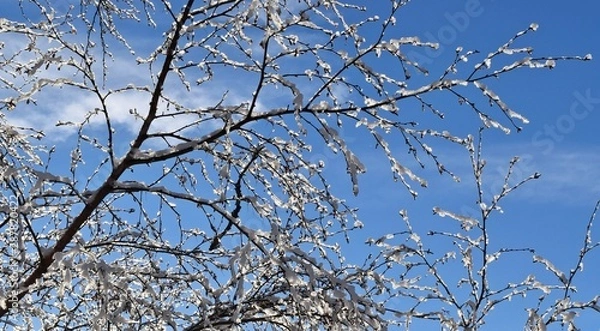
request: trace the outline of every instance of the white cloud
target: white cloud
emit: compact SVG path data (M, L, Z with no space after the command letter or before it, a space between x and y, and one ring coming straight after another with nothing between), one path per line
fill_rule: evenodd
M49 140L56 142L64 141L77 132L74 126L56 126L60 122L82 123L87 117L90 128L101 128L106 125L103 113L95 110L102 108L102 103L96 93L68 86L58 87L48 87L34 95L35 104L20 103L15 110L6 114L10 123L17 126L30 127L44 132ZM151 98L151 93L144 91L127 90L119 93L113 92L105 99L105 105L111 120L111 124L132 133L137 133L142 123L140 116L145 117L148 111ZM197 87L190 92L186 91L177 80L172 80L163 90L170 98L190 109L195 109L214 106L220 102L223 92L228 88L223 84L216 82ZM133 68L136 70L124 70L132 67L132 63L125 57L115 57L110 66L109 77L109 83L118 82L119 85L111 84L113 91L131 84L138 86L152 86L147 68L142 66ZM158 119L153 122L152 131L169 132L185 126L198 117L194 114L186 115L180 115ZM229 93L223 105L241 103L245 100L234 91ZM165 112L167 108L165 100L161 100L159 107L159 112ZM216 127L218 121L214 121L202 129L207 130ZM109 92L107 88L100 91L105 94ZM139 116L132 114L134 108Z
M600 172L600 154L598 149L575 146L563 146L555 148L551 154L545 154L535 150L528 149L522 144L490 144L484 147L485 151L483 156L487 163L484 169L484 184L489 198L493 194L497 194L502 187L510 159L515 156L519 156L520 160L513 169L511 185L537 172L541 174L540 178L526 184L510 195L526 201L539 202L554 202L566 205L587 205L600 198L600 182L597 177ZM473 175L466 158L455 158L451 165L447 164L451 169L459 173L462 179L471 185ZM440 157L445 160L451 159L446 154Z
M524 193L533 199L542 199L546 201L557 201L576 204L584 203L589 204L590 200L595 200L600 198L600 181L598 181L600 170L600 156L597 150L574 150L570 151L562 150L557 150L554 154L548 155L534 156L532 160L540 169L539 171L542 175L540 182Z

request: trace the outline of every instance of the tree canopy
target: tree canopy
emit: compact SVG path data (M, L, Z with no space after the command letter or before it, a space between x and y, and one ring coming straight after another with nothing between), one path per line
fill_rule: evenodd
M581 271L584 260L594 248L591 215L576 268L564 273L532 248L492 247L488 224L507 194L540 175L535 172L515 182L511 176L519 158L511 159L500 191L484 195L482 143L487 130L518 131L529 121L493 91L499 77L516 70L551 69L564 60L588 61L592 55L554 57L535 55L532 47L517 46L539 27L533 23L493 50L454 49L455 57L440 70L431 70L422 63L422 50L439 48L439 44L400 34L402 11L409 1L259 0L113 0L69 2L8 0L17 14L0 19L0 173L1 257L0 320L3 329L126 330L253 330L388 329L422 319L448 330L475 330L481 328L495 307L532 292L542 297L523 323L529 330L545 330L547 325L560 324L575 328L576 311L599 310L597 294L572 301L574 275ZM353 137L370 142L407 198L415 198L428 181L418 170L430 166L444 176L459 180L437 150L457 147L471 159L476 213L467 215L433 206L433 213L457 221L454 228L431 229L430 233L415 232L405 209L387 235L362 241L352 240L370 220L359 215L347 196L361 194L361 176L368 170ZM489 265L511 254L529 254L549 271L551 282L533 275L502 285L490 281ZM480 130L448 130L446 115L452 108L464 111ZM426 235L448 243L446 251L432 250L423 239ZM343 165L330 163L318 152L324 148L343 158ZM33 111L46 113L55 122L26 120ZM364 245L365 257L347 256L348 248ZM457 286L448 274L448 264L461 270Z

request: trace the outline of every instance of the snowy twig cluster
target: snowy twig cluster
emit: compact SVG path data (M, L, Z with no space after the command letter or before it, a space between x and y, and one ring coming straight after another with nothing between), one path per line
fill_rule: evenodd
M504 196L538 175L512 185L510 169L501 192L490 200L482 194L484 163L474 135L439 130L417 122L424 115L442 120L446 116L433 97L442 93L473 113L484 128L497 128L507 133L528 120L508 106L486 82L515 70L527 68L553 68L560 60L590 60L590 56L558 57L533 56L533 49L514 46L521 37L538 29L532 25L486 56L458 48L452 61L437 77L405 55L410 49L438 47L415 36L400 36L396 24L407 1L395 0L363 5L335 0L193 0L83 1L65 11L56 11L49 0L16 1L20 15L0 19L0 177L0 266L0 323L13 329L218 330L385 329L423 318L450 330L476 330L497 305L532 291L544 291L539 306L531 309L526 324L531 330L544 330L544 325L556 322L571 326L578 309L598 309L597 296L585 302L570 301L574 278L592 249L592 216L576 269L564 274L545 259L534 254L534 261L542 264L560 280L553 285L543 284L533 276L500 289L489 284L489 266L505 254L534 253L533 249L490 249L488 224ZM404 227L392 234L366 242L375 251L360 264L345 255L343 247L365 223L340 191L327 160L313 158L315 146L324 146L342 157L353 195L359 195L360 177L367 169L357 149L340 133L344 129L371 141L390 165L392 176L416 199L415 184L426 188L427 182L416 170L429 164L458 180L435 151L445 142L462 147L471 157L481 214L472 218L436 207L433 213L459 221L459 230L449 233L432 230L429 235L449 238L456 248L439 257L424 244L403 210ZM56 147L39 127L14 124L28 122L22 112L33 110L59 115L56 130L67 137ZM465 271L457 292L444 276L444 267L458 256ZM544 298L557 290L564 296L544 309ZM469 290L466 299L456 294L466 286Z

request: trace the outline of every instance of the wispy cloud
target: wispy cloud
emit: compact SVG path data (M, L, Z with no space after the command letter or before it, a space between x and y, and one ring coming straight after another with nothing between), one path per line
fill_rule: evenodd
M484 183L488 197L499 192L504 181L510 159L515 156L519 156L520 160L513 169L512 179L509 183L513 184L537 172L541 174L540 178L521 187L511 195L515 198L538 203L559 203L565 205L587 205L600 198L600 150L596 148L577 146L563 146L555 148L552 153L543 153L537 150L528 149L522 144L488 144L484 158L487 163L484 169ZM453 170L458 172L465 181L469 181L473 175L468 163L456 161L451 165Z
M557 149L555 153L548 155L543 155L533 156L532 161L533 166L539 167L539 171L542 175L539 182L525 189L522 193L527 197L533 199L538 199L550 202L558 202L570 204L589 204L591 200L596 200L600 198L600 183L598 174L600 173L600 155L598 150L579 150L575 149L567 150L561 150Z
M97 93L68 86L58 87L47 87L33 96L36 104L19 104L15 110L6 115L12 125L34 128L43 131L51 142L59 142L64 141L77 132L75 127L65 125L57 126L57 123L64 122L80 123L87 119L89 128L96 129L102 128L106 122L103 114L97 110L104 107ZM133 90L113 92L128 85L153 87L147 66L136 66L135 60L127 54L114 56L109 62L108 85L100 90L112 124L122 133L134 133L138 131L142 122L141 118L147 115L151 97L150 92ZM196 87L191 91L187 91L178 80L169 80L163 90L170 98L190 109L198 109L212 107L220 103L224 106L245 101L238 91L231 91L222 80ZM175 116L164 117L153 122L151 130L155 132L169 132L184 127L197 118L196 114L180 114ZM159 113L171 113L174 107L168 108L165 99L159 103ZM44 77L52 77L57 73L50 71L43 71ZM208 121L207 124L217 125L216 121ZM113 91L106 98L109 88ZM228 97L223 100L224 93Z

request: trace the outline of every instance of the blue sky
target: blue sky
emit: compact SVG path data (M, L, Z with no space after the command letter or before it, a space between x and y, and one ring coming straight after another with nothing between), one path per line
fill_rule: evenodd
M600 118L600 62L595 59L587 62L562 62L553 70L523 70L503 75L492 87L511 106L532 121L521 132L505 135L500 132L488 132L484 138L484 156L488 161L487 172L492 182L503 176L511 156L520 155L524 161L516 169L525 176L537 172L543 174L539 180L529 183L509 196L502 205L505 214L493 218L495 240L503 245L518 247L535 247L538 252L566 271L572 268L582 243L586 223L600 194L600 138L596 132ZM463 46L465 50L476 49L485 54L494 50L517 32L534 22L539 24L539 31L524 38L517 45L534 47L535 55L584 55L590 53L597 58L600 54L600 43L597 34L600 29L600 4L592 1L565 2L560 1L414 1L404 9L404 16L407 34L416 34L426 41L446 40L445 48L435 54L435 65L449 63L456 47ZM441 155L447 166L461 176L463 181L458 185L431 172L426 176L431 188L419 190L420 196L416 202L388 182L387 164L382 161L380 171L374 161L366 166L376 170L360 178L366 186L357 200L363 203L362 214L367 215L366 228L375 232L389 230L399 219L392 216L397 209L406 208L415 223L433 224L448 221L431 215L431 206L435 205L459 212L462 206L474 206L475 194L466 153L459 154L443 149ZM493 314L484 330L518 330L527 316L522 308L508 304ZM588 256L584 272L577 280L581 294L590 298L599 293L600 253L596 252ZM504 264L501 273L508 277L526 268L540 273L544 268L531 265L529 259L513 256L512 264ZM582 319L578 325L583 330L596 330L600 319L597 313ZM467 2L476 8L477 16L458 22L454 18L465 12ZM466 122L445 122L459 130ZM598 241L598 230L592 238ZM452 104L447 109L459 108Z
M402 10L395 31L400 35L417 35L424 41L441 42L440 51L416 53L433 74L429 78L437 77L453 57L455 47L462 46L465 50L478 49L484 54L494 50L519 31L525 29L534 22L540 25L538 31L523 38L516 45L534 47L536 55L585 55L590 53L598 59L586 62L559 62L555 69L521 70L504 75L500 79L489 84L507 103L531 120L522 132L506 135L498 131L486 133L484 147L490 184L502 177L511 157L521 155L524 161L516 168L522 177L538 171L543 176L512 194L502 205L505 213L494 218L493 236L499 245L534 248L566 271L573 266L582 243L586 223L595 203L600 197L600 139L596 132L600 116L600 73L599 4L593 1L564 2L560 1L471 0L459 1L413 1ZM350 128L342 133L357 150L369 172L360 177L361 189L358 198L348 194L347 199L361 208L359 213L365 226L365 233L357 233L356 242L400 229L399 209L407 209L413 223L424 234L429 226L451 221L431 215L432 206L439 206L455 212L474 207L475 194L466 153L446 144L439 144L438 154L447 167L462 178L462 183L455 183L447 176L439 176L431 162L428 169L417 172L431 184L427 189L418 188L419 198L415 201L400 185L392 183L389 165L380 150L373 150L374 143L360 139ZM478 125L473 116L466 116L456 102L445 104L446 100L440 97L440 108L447 112L447 120L430 124L458 132L474 132ZM521 306L508 304L489 319L486 330L521 329L526 316ZM600 253L596 252L588 256L584 272L576 281L584 298L590 298L599 293ZM351 192L351 184L347 178L342 157L323 149L322 153L338 191ZM500 264L504 269L498 273L514 282L522 280L524 269L543 274L543 267L531 265L529 258L516 257L511 264ZM52 139L68 139L42 116L26 118L37 125L46 125ZM63 115L78 116L85 99L60 109ZM597 327L598 314L580 320L578 326L584 331ZM114 79L142 79L144 73L116 72ZM359 255L364 251L359 244L347 247L349 256ZM145 100L112 99L115 105L121 102L144 104ZM115 119L121 125L129 125L126 116ZM56 112L52 108L62 103L48 104L48 112ZM216 100L187 100L196 103L211 102ZM470 69L475 62L468 62L463 69ZM143 45L147 40L140 38L135 41ZM115 68L120 66L118 57Z

